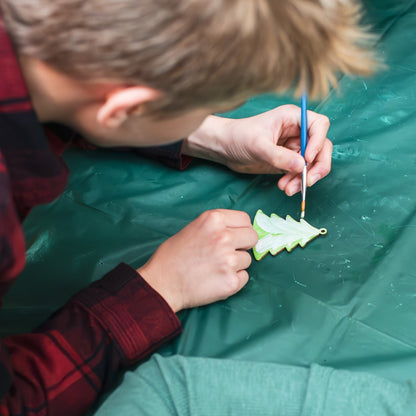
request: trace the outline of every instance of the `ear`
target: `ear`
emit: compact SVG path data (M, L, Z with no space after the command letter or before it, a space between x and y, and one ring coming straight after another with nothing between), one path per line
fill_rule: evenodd
M154 101L161 96L160 92L152 88L144 86L136 86L130 87L120 88L109 94L97 114L97 119L99 123L109 128L117 128L127 119L129 115L142 105L150 101Z

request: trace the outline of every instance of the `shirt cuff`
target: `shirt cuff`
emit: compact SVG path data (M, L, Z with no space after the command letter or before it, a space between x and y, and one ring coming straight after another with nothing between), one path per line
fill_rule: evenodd
M182 148L183 140L170 144L161 146L153 147L136 148L134 151L142 156L157 160L162 163L172 168L180 170L184 170L190 163L194 159L190 156L184 155L182 152Z
M125 357L124 365L129 365L143 358L148 355L164 343L181 333L181 325L179 320L165 300L132 268L126 264L122 263L104 276L101 280L95 282L72 298L72 301L81 305L91 313L107 331L109 335L119 347Z

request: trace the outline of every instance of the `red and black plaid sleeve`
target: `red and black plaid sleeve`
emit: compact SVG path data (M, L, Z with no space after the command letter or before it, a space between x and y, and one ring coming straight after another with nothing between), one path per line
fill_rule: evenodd
M132 364L145 357L162 344L180 333L180 323L167 304L135 271L125 264L121 264L103 278L77 294L61 309L33 333L14 336L5 339L0 351L0 373L2 377L0 384L0 390L4 395L0 410L0 415L83 415L103 390L111 384L113 377L120 366Z
M0 340L0 415L83 415L106 386L111 383L115 373L120 367L142 359L160 345L180 332L180 323L165 301L129 266L122 264L102 278L77 294L61 309L32 333L12 336ZM0 65L2 72L0 83L0 301L23 268L25 260L25 247L21 221L33 206L53 200L65 188L68 172L63 160L53 151L61 151L65 144L54 135L49 137L53 142L51 147L35 115L16 59L0 18Z

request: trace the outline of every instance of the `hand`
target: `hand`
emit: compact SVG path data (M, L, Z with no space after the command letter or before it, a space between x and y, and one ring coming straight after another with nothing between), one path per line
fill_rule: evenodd
M187 308L208 304L218 300L225 299L239 291L247 282L249 277L246 269L251 263L251 255L246 251L254 246L258 239L257 234L252 227L250 218L245 212L220 209L205 212L178 233L164 242L156 251L146 264L138 269L139 273L167 302L175 312Z
M292 105L284 105L256 116L243 119L229 119L212 116L208 117L197 131L187 138L184 143L183 152L190 155L207 159L222 163L236 171L244 173L261 173L272 174L285 173L278 182L278 187L290 196L301 190L301 173L305 163L300 154L300 126L301 112L299 107ZM305 156L308 166L307 185L311 186L330 172L331 166L332 144L326 136L329 128L329 119L325 116L308 110L308 141Z

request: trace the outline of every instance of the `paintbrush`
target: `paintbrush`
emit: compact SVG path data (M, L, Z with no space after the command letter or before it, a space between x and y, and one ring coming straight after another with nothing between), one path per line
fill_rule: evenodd
M307 98L306 93L303 93L301 99L301 154L304 159L305 157L305 152L307 144ZM306 193L307 166L306 159L305 160L305 165L302 172L301 195L302 193L301 212L300 219L305 217Z

